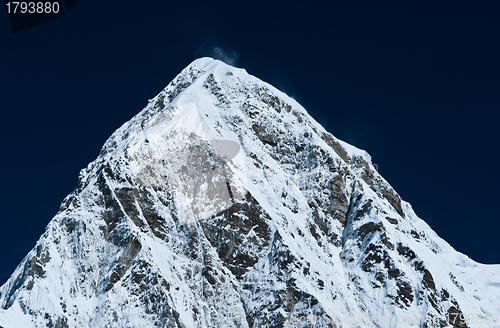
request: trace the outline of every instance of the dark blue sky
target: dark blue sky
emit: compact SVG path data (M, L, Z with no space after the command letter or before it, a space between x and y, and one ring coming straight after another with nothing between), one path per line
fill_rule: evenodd
M253 2L130 1L110 2L82 0L72 11L48 23L13 35L6 14L0 15L0 76L1 142L0 285L5 282L17 265L34 245L64 198L75 186L79 170L96 158L102 145L112 132L137 113L187 65L197 57L212 55L215 46L238 57L237 66L274 85L295 98L332 134L370 153L380 172L438 234L458 250L482 263L500 263L499 240L499 176L498 131L500 100L500 1L395 1Z

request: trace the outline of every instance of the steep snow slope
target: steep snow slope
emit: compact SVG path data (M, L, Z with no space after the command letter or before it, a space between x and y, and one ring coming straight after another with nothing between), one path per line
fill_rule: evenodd
M430 229L375 170L367 153L335 138L310 117L302 106L278 90L239 69L209 58L201 58L187 67L140 113L117 130L106 142L97 159L81 171L77 188L68 196L40 239L0 291L0 327L19 327L399 327L403 324L412 327L500 327L500 265L481 265L457 252Z

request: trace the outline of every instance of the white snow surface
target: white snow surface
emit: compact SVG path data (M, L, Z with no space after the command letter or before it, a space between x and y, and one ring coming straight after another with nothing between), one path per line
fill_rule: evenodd
M97 159L80 172L78 187L63 201L59 212L48 225L44 234L0 290L0 327L434 327L453 326L448 313L459 310L468 327L500 327L500 265L482 265L456 251L430 228L375 170L368 153L335 138L313 119L300 104L279 90L239 69L210 58L200 58L189 65L137 115L118 129L106 142ZM424 318L420 321L400 322L408 318Z

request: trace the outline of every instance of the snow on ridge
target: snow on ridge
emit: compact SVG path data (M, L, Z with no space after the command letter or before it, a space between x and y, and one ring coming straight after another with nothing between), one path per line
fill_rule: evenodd
M118 129L105 143L98 158L81 172L77 189L63 201L60 211L48 226L46 232L6 284L0 288L0 326L7 328L31 325L21 320L32 318L34 326L86 327L90 326L143 327L187 326L192 327L269 327L292 326L294 318L334 316L435 316L446 321L446 313L481 314L500 312L500 265L488 266L478 264L457 252L430 229L375 170L368 153L335 138L313 119L300 104L277 89L242 70L210 58L200 58L190 64L138 114ZM395 324L346 323L344 327L391 327Z

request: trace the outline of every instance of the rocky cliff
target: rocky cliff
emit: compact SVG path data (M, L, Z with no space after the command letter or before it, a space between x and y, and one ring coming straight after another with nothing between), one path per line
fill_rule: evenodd
M67 197L35 246L0 290L0 327L399 327L403 324L412 327L500 327L500 266L480 264L457 252L430 229L375 170L367 153L339 140L326 131L295 101L280 91L239 69L209 58L201 58L189 65L137 115L121 127L107 140L97 159L81 171L76 189Z

